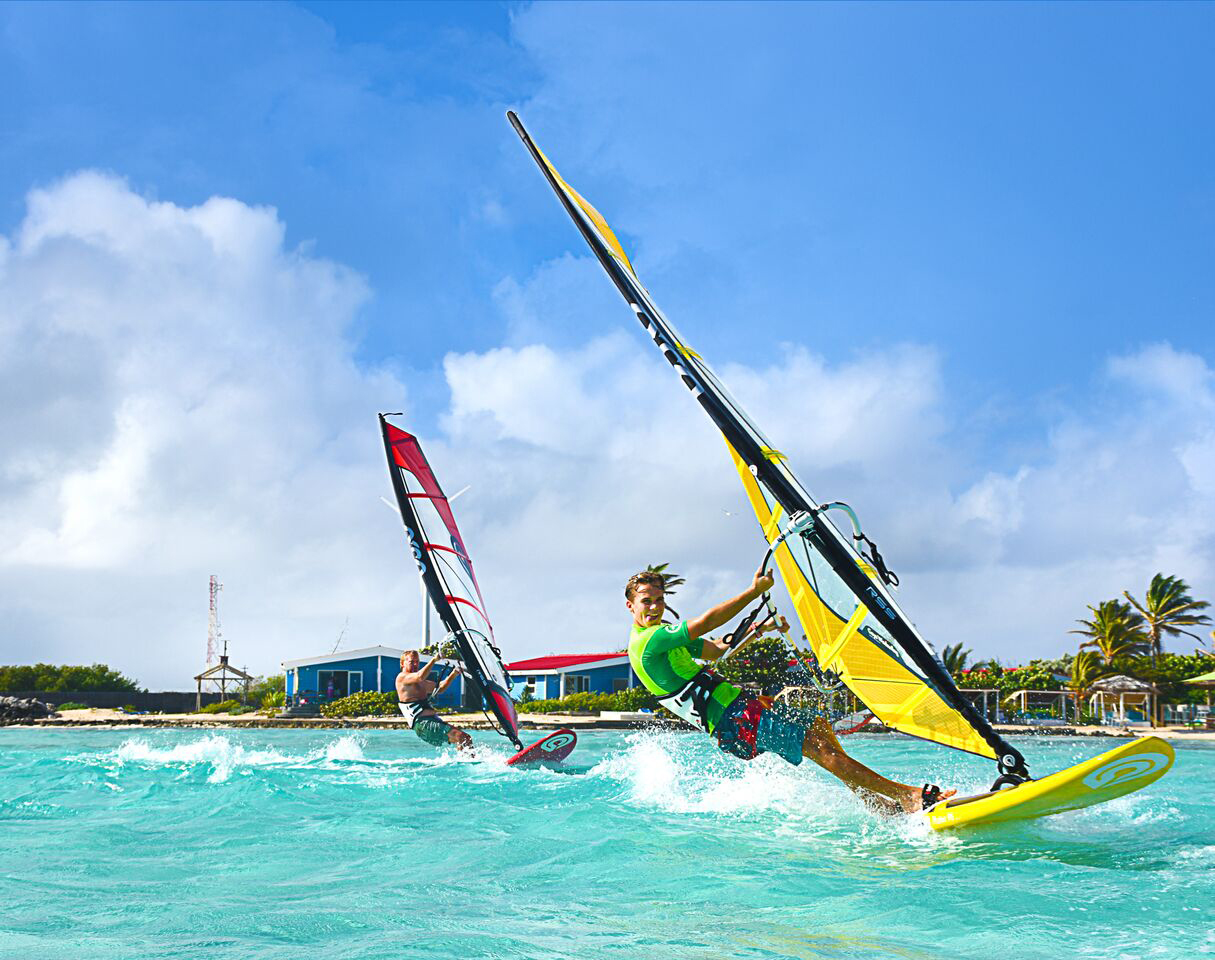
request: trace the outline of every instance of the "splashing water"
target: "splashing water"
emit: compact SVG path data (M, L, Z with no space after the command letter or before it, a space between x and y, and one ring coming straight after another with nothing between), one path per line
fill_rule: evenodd
M1069 815L978 832L936 835L916 818L881 819L810 762L796 768L770 756L745 764L719 753L703 736L666 733L585 732L566 772L509 769L502 739L478 734L476 757L430 748L404 731L184 731L34 730L0 729L0 957L183 958L501 958L917 958L1177 957L1213 951L1204 913L1215 900L1215 815L1207 795L1215 776L1215 748L1182 745L1174 771L1144 792ZM863 761L905 782L937 781L970 792L987 786L990 764L903 738L859 735L845 744ZM1022 740L1037 772L1056 770L1108 747L1111 741Z

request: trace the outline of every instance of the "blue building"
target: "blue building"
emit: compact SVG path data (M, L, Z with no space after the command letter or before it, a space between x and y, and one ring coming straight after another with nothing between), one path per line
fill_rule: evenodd
M286 680L286 696L316 697L318 701L332 700L363 691L395 692L395 681L400 669L402 650L379 646L282 662ZM476 696L466 686L464 678L459 676L443 694L434 700L438 707L457 708L465 703L466 698ZM444 676L452 664L441 660L431 675L437 680ZM467 704L473 707L479 706L480 697L476 697L477 703Z
M520 699L525 688L530 688L533 699L552 699L579 692L606 693L618 692L640 684L631 667L626 652L593 654L555 655L519 661L505 665L513 683L511 693L516 700Z

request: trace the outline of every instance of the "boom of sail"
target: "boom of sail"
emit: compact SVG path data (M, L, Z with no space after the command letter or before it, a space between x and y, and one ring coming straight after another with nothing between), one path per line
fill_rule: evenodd
M797 479L781 453L772 446L701 357L691 349L653 302L619 241L601 214L565 181L512 112L507 116L577 227L654 342L722 434L821 670L833 673L887 726L911 735L996 760L1005 782L1017 782L1029 776L1021 754L1003 739L956 686L937 655L898 606L887 586L895 581L874 549L862 555L824 514L835 504L819 505ZM856 528L855 542L872 545Z
M453 640L472 682L496 720L500 732L521 749L519 725L510 691L510 682L497 647L473 568L450 506L415 436L393 426L382 413L379 417L392 482L406 536L432 604L447 633L446 639Z

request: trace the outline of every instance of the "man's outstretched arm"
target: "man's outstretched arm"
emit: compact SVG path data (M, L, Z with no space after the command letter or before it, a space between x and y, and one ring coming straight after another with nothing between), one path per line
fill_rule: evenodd
M740 649L757 637L770 632L783 633L788 630L788 624L784 617L780 617L778 621L753 624L748 630L741 641L732 648L722 641L709 637L705 637L701 656L701 660L716 660L723 656L732 649Z
M435 656L426 665L415 672L410 673L405 671L401 674L407 683L415 683L419 681L428 679L429 675L431 671L437 663L439 657Z
M690 639L698 639L727 623L736 616L753 600L771 588L774 582L773 578L762 571L757 572L750 588L732 599L718 604L699 616L688 621L688 634ZM706 643L706 646L721 646L720 644Z
M444 692L451 684L459 673L459 670L453 667L445 677L437 685L434 695L436 696Z

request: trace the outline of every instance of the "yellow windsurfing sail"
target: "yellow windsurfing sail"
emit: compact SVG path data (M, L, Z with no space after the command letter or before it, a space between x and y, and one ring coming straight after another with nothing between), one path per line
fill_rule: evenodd
M834 590L835 597L825 597L824 578L835 579L832 570L815 570L809 557L801 556L801 544L792 538L784 540L773 553L806 637L822 669L834 672L877 718L895 730L995 759L995 751L954 707L944 701L918 674L873 642L873 634L880 629L868 607L845 590ZM769 545L780 537L785 517L782 506L763 490L755 475L727 440L730 454ZM862 561L857 565L876 583L874 568ZM811 576L818 583L818 590L811 584Z
M861 701L889 727L954 748L997 759L1001 772L1019 780L1026 776L1024 760L959 691L937 656L898 606L887 586L898 581L883 568L875 550L867 560L841 535L793 473L783 454L772 445L729 393L702 357L689 347L644 288L616 236L601 214L570 186L541 151L513 112L507 116L572 220L655 344L724 436L769 545L780 540L774 555L803 627L822 668L834 671Z

